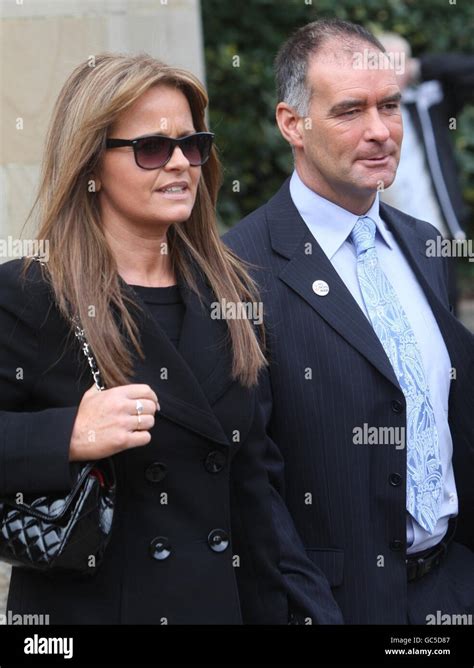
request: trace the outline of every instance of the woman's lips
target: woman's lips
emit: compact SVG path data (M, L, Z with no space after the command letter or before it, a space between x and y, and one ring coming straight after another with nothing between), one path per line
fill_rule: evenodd
M161 190L157 190L154 192L168 199L177 200L187 199L189 196L190 190L187 186L178 191L174 191L176 192Z

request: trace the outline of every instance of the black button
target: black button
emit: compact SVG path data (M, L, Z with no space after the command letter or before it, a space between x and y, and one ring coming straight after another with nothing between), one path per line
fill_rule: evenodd
M393 412L398 413L398 414L403 412L404 408L404 406L402 402L398 400L393 400L391 403L392 408Z
M165 537L160 536L154 538L150 543L150 552L152 557L157 560L165 560L170 556L171 552L169 540Z
M160 462L154 462L148 466L145 471L145 476L147 480L153 483L157 483L163 480L167 474L167 466Z
M211 531L208 537L208 543L211 549L216 552L222 552L226 550L229 545L229 538L227 534L224 530L220 529L216 529Z
M389 481L392 486L398 486L400 485L402 481L402 477L397 473L391 473L389 476Z
M403 541L397 539L390 541L390 549L397 551L401 550L403 546Z
M219 451L211 451L207 456L204 462L205 469L210 473L214 474L222 471L225 465L226 461L226 456Z

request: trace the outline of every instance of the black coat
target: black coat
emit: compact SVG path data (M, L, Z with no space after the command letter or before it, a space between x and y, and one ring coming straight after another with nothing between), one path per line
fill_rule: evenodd
M223 239L239 256L257 266L255 277L261 286L265 322L269 336L270 384L263 384L269 433L273 440L277 460L268 464L275 485L286 484L286 502L308 554L329 584L347 623L407 623L407 578L405 560L406 528L406 450L388 446L360 448L352 444L354 426L404 427L406 421L404 396L387 356L370 323L302 219L292 201L287 181L273 198L230 231ZM443 258L426 256L426 240L436 238L437 232L432 226L381 203L381 215L398 242L425 293L446 344L457 378L450 383L449 422L453 440L453 465L459 501L459 516L455 539L474 550L474 338L450 312L446 287L446 266ZM317 278L327 282L331 290L322 298L311 287ZM285 471L280 466L278 454L284 455Z
M295 597L295 610L315 616L311 602L319 597L319 576L286 525L285 539L292 564L283 577L279 564L281 547L272 508L285 515L286 510L280 496L270 487L263 460L267 445L263 418L255 389L247 390L230 378L231 353L225 339L227 329L224 322L209 318L210 289L201 281L206 303L202 309L193 292L180 285L186 309L178 351L155 322L143 301L146 317L137 314L146 361L135 358L134 383L147 383L156 391L160 404L150 444L115 454L118 496L112 536L102 565L91 580L77 575L58 580L24 568L13 567L7 608L14 613L50 614L50 623L171 624L181 623L214 624L264 623L286 624L292 617L292 597L288 593L286 577L297 578L303 600L310 603L307 610ZM31 267L25 291L18 280L22 260L12 260L0 266L0 494L70 490L75 465L68 460L70 438L81 397L92 384L89 368L78 343L56 307L38 262ZM151 555L150 542L159 535L169 542L169 557L158 560ZM219 551L213 550L212 531L221 530Z

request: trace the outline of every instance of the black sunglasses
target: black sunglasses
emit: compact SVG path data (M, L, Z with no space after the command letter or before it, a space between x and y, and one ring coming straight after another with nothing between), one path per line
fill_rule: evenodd
M136 164L143 169L156 169L165 165L170 159L176 146L180 148L191 166L201 166L208 160L214 139L214 134L209 132L198 132L181 138L175 138L159 135L153 135L129 140L113 138L106 139L106 148L114 148L128 146L133 147Z

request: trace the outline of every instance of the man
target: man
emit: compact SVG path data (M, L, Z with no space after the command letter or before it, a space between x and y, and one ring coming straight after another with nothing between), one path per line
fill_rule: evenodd
M426 245L438 233L431 225L378 202L378 192L394 180L403 136L399 87L380 43L363 27L338 20L321 20L299 29L281 49L275 62L279 102L275 113L281 133L293 149L295 170L276 195L227 234L224 241L240 256L253 264L264 302L271 379L262 386L262 398L275 451L269 455L269 471L276 486L285 491L287 503L307 552L328 582L346 623L427 623L438 610L445 614L474 612L474 453L472 376L474 371L474 338L451 314L447 295L445 259L427 256ZM284 480L278 457L278 449L286 462ZM286 522L276 512L275 521Z

